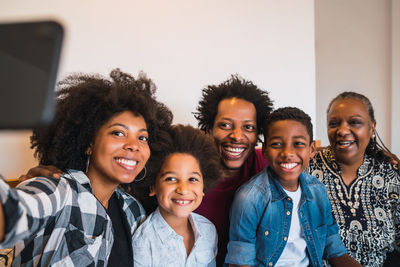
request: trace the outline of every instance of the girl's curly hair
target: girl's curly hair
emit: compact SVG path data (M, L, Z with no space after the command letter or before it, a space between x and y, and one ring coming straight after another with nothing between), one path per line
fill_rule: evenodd
M139 182L135 183L135 186L131 187L132 191L131 193L142 203L147 212L153 212L157 206L157 202L155 197L149 197L150 187L155 185L158 174L167 157L175 153L182 153L192 155L199 163L201 172L203 177L204 187L204 191L206 191L210 188L215 185L216 181L222 176L222 169L219 154L215 145L213 138L209 135L204 134L201 130L188 126L179 124L172 126L169 130L169 138L164 140L163 144L159 146L157 151L152 151L152 155L147 165L147 175L149 178Z
M143 72L136 78L115 68L110 74L111 79L94 74L74 74L59 82L56 94L56 109L54 118L48 127L36 127L31 138L31 148L35 148L35 155L43 165L54 165L63 171L70 169L85 171L88 155L85 153L92 142L101 126L118 113L129 111L136 115L141 115L146 122L149 134L149 145L151 150L157 150L158 144L169 135L164 131L170 127L173 116L171 112L166 106L155 99L156 88L152 81L146 77Z
M263 133L262 126L264 120L273 109L273 102L269 97L267 92L260 89L250 81L244 79L237 75L231 75L231 78L218 85L209 85L202 90L202 97L197 108L197 112L192 113L198 121L198 125L200 129L206 132L212 130L218 109L218 105L221 100L233 98L237 98L245 100L252 103L255 107L257 115L257 134L259 135Z

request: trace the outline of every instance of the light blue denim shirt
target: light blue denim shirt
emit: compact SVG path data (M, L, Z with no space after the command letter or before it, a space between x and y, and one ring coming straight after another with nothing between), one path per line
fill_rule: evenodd
M190 267L194 266L203 267L214 267L216 264L215 260L217 252L217 235L215 227L209 220L202 216L195 213L190 213L189 220L193 229L195 237L195 243L189 255L187 255L182 236L178 235L168 224L162 216L158 208L156 209L136 231L133 237L133 242L134 266L149 267L151 266L156 267L168 267L172 266L177 267Z
M291 221L293 202L282 189L271 168L267 167L240 188L237 192L231 209L230 228L230 240L228 244L228 252L225 262L232 264L258 266L274 266L278 260L287 242ZM302 194L298 211L300 222L303 229L311 266L323 266L322 260L340 256L347 253L338 233L338 227L332 216L332 212L325 185L318 181L315 177L302 173L299 178Z

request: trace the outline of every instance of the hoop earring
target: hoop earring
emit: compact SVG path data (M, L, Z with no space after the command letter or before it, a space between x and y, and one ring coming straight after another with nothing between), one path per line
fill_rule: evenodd
M144 175L139 179L135 179L134 182L139 182L143 180L146 176L147 172L146 166L144 166Z

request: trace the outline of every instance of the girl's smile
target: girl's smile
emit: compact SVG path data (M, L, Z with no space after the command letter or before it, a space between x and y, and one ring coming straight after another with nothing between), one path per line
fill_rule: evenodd
M160 170L157 176L155 185L151 189L150 196L156 195L158 201L160 212L164 218L170 225L180 220L187 220L191 212L197 208L200 204L204 195L203 190L203 178L198 161L198 160L189 154L183 153L173 153L167 157Z

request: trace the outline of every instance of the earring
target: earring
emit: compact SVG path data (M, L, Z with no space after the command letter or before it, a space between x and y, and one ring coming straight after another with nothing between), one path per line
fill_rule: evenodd
M85 152L85 153L88 157L86 163L86 168L85 173L89 172L88 171L89 166L90 158L92 151L91 152L91 147L89 146Z
M372 135L372 139L375 139L376 136L375 133Z
M90 159L90 155L89 154L86 162L86 168L85 173L89 172L88 171Z
M144 175L139 179L135 179L134 182L139 182L143 180L146 176L147 172L146 165L144 168Z

